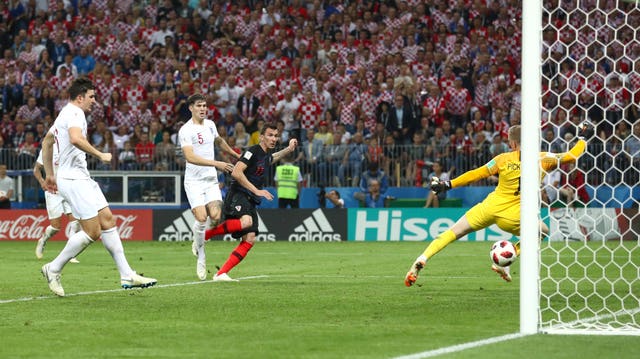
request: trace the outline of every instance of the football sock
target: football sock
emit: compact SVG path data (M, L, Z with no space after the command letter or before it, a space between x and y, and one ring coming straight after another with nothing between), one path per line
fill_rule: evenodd
M198 248L198 260L202 261L206 260L206 253L204 249L205 239L205 234L206 222L200 222L196 220L193 226L193 231L194 235L193 238Z
M449 244L457 239L453 231L447 230L436 237L429 245L424 252L424 256L428 259L436 254Z
M80 254L83 250L93 242L89 236L83 231L79 231L69 238L65 246L58 256L50 263L50 270L54 272L60 272L69 260L75 257Z
M516 249L516 255L519 256L520 254L520 241L517 241L514 245L514 246Z
M116 226L112 228L107 230L102 230L102 241L104 246L111 255L115 262L117 268L120 274L121 278L129 278L133 272L133 271L129 265L124 253L124 251L121 240Z
M236 232L241 231L242 227L240 219L228 219L212 229L206 230L205 235L205 240L208 240L214 236L217 235Z
M55 228L50 225L46 228L43 238L44 242L48 241L49 239L59 232L59 228Z
M75 221L70 222L70 227L71 231L70 232L70 236L82 230L80 223L78 220L73 220Z
M216 273L217 275L227 273L238 264L242 261L249 251L252 248L253 244L246 241L242 241L232 252L229 257L220 270Z

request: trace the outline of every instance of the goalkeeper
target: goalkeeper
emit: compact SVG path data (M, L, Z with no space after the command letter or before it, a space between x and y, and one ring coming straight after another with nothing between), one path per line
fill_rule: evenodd
M499 175L499 181L495 190L487 196L485 200L470 209L451 227L435 238L421 255L415 260L405 278L405 286L411 286L416 282L419 273L429 259L439 252L450 243L470 233L487 227L496 223L501 229L516 236L520 235L520 173L521 163L520 158L521 126L514 126L509 129L508 140L511 152L503 153L495 157L482 167L469 171L450 181L442 181L436 177L432 178L431 189L437 194L452 188L461 187L493 175ZM581 124L579 140L568 152L559 154L547 152L540 152L540 162L543 176L547 172L557 168L559 164L573 162L585 151L586 143L583 137L589 129L588 124ZM508 268L492 265L492 269L508 282L512 280ZM544 235L548 235L549 230L545 223L540 220L540 228ZM519 244L515 245L519 254Z

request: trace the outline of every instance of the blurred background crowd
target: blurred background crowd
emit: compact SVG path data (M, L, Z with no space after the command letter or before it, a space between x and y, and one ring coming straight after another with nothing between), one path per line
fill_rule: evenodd
M196 91L208 97L209 117L217 123L218 131L237 152L255 143L263 123L278 123L284 144L290 138L299 138L302 144L295 160L308 176L307 185L357 186L359 177L374 163L387 174L392 186L424 186L435 165L452 176L482 165L497 154L507 151L506 136L509 127L521 123L521 2L516 0L281 1L145 0L11 0L0 2L0 161L13 169L32 169L43 136L68 98L66 89L73 77L88 76L96 86L98 104L89 115L89 140L101 150L114 153L112 164L90 163L95 170L179 170L184 167L175 133L191 117L185 100ZM640 126L637 122L640 81L640 44L636 30L640 25L640 12L634 2L545 0L542 58L543 150L562 152L572 144L577 124L588 119L596 125L597 134L580 166L598 169L585 174L589 183L637 183L640 164Z

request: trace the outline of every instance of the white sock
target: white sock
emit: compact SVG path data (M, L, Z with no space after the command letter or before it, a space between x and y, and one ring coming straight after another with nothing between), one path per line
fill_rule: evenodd
M58 256L51 262L49 267L51 271L58 272L62 271L63 268L70 259L75 257L80 254L83 250L93 242L89 236L83 231L80 231L70 237L65 246Z
M118 270L120 273L121 278L129 278L133 272L125 256L124 251L120 237L116 227L106 230L102 231L102 241L104 246L111 255L114 260Z
M198 260L206 260L206 254L204 248L205 238L205 234L206 222L200 222L196 220L194 224L192 229L194 234L193 239L196 243L198 247Z
M42 238L45 243L53 236L60 231L58 230L60 229L55 228L50 225L45 229L45 232Z
M427 259L425 255L423 254L419 256L416 260L417 261L421 261L425 263L426 263Z
M75 220L69 223L70 227L70 236L82 230L80 223L78 220Z

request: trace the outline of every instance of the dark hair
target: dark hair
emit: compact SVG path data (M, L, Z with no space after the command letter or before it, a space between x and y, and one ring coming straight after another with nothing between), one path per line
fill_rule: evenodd
M261 130L260 134L263 135L265 134L267 129L277 130L277 126L274 124L265 124Z
M197 93L190 96L189 96L187 100L188 106L190 106L200 101L205 101L206 103L206 98L201 94Z
M71 101L75 100L79 96L84 95L90 90L94 90L95 88L91 80L85 77L79 77L72 82L68 90Z

